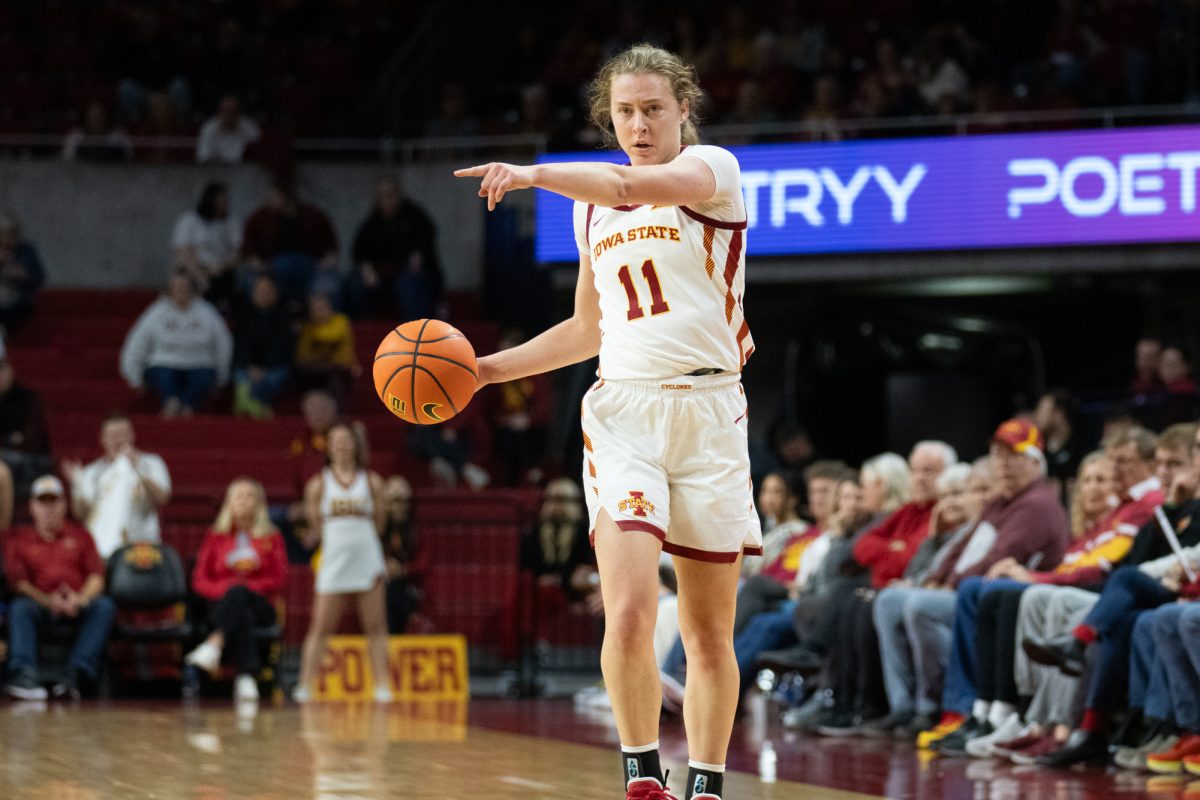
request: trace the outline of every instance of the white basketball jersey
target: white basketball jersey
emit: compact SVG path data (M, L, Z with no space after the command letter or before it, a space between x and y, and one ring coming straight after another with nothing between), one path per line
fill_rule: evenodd
M600 377L611 380L655 379L685 375L698 370L715 369L738 374L755 348L743 313L746 213L740 183L740 169L734 155L716 146L693 145L684 149L678 157L697 157L709 165L716 179L716 192L708 202L692 206L626 206L606 208L575 202L574 214L575 237L581 253L590 256L601 312Z
M324 536L336 535L345 532L355 532L364 529L374 534L374 503L366 470L359 470L351 484L347 487L340 483L329 467L322 470L323 487L320 508Z

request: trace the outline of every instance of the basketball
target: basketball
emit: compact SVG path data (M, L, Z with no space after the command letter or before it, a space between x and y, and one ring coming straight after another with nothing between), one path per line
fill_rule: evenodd
M432 319L419 319L398 326L385 336L377 349L373 365L373 374L377 395L391 412L407 422L422 425L436 424L450 419L463 410L472 398L477 387L477 363L473 347L464 335L448 323Z

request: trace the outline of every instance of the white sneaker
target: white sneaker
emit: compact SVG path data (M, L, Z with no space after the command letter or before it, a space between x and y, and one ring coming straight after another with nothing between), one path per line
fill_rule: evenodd
M1021 721L1019 714L1012 714L990 734L968 740L965 747L967 754L976 758L989 758L995 755L993 751L993 746L998 743L1008 741L1021 735L1025 727Z
M240 702L253 701L255 702L259 700L259 692L256 680L250 674L241 674L236 676L235 681L235 688L234 695L236 700Z
M393 693L387 686L379 686L374 689L373 698L376 703L389 704L394 701Z
M221 657L221 650L208 642L204 642L186 655L185 662L211 674L219 672Z
M298 704L304 704L309 703L312 699L311 693L308 687L301 685L297 685L294 689L291 696L293 701Z

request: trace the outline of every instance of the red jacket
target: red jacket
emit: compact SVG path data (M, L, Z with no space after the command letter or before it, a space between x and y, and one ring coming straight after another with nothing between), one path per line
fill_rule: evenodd
M68 520L54 541L45 541L32 526L17 528L4 537L4 567L10 589L15 590L19 581L26 581L43 593L52 593L64 585L77 593L91 575L105 576L104 563L97 551L93 538L86 529Z
M931 500L924 503L909 503L899 508L880 524L862 535L853 546L852 555L857 563L870 570L872 587L881 589L902 576L906 567L919 546L929 533L931 517L935 502Z
M236 534L210 530L203 542L194 567L192 585L194 592L208 600L218 600L233 586L242 585L274 602L286 584L287 563L286 544L278 530L261 537L247 537L256 555L242 558L236 552L239 542Z

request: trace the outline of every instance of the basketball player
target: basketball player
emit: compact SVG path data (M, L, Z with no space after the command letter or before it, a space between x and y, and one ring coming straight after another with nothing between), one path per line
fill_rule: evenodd
M527 166L494 163L456 171L458 177L482 177L479 193L493 210L508 191L537 187L572 198L580 265L573 316L525 344L479 360L480 385L517 379L600 356L599 378L583 400L584 479L607 619L601 663L620 735L628 799L671 800L660 764L657 743L661 689L652 647L658 592L658 556L663 549L674 557L679 583L679 623L688 658L684 714L689 743L688 798L721 798L726 752L738 699L739 677L731 640L741 555L761 553L761 532L752 499L746 435L746 402L739 375L753 347L742 311L746 219L737 160L725 149L698 145L693 106L701 95L693 70L671 52L640 44L610 59L591 86L591 117L627 154L630 164L579 163Z

